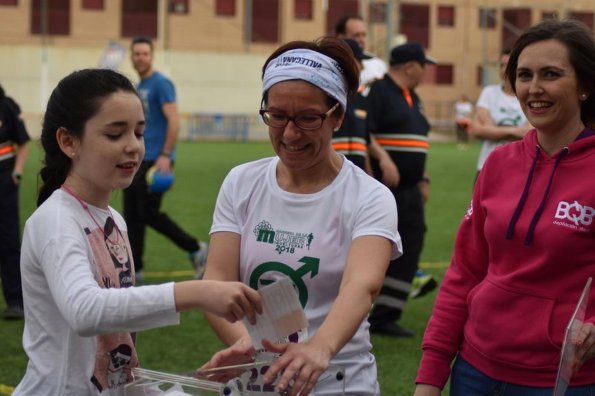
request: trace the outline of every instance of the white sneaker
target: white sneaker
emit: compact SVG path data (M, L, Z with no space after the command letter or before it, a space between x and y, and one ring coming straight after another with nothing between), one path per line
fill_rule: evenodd
M191 260L195 269L194 279L202 279L206 268L206 264L208 252L208 243L204 242L199 242L200 249L198 251L191 254Z

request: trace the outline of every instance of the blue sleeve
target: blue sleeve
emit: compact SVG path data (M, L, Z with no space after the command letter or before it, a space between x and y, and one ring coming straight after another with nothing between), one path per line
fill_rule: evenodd
M175 88L172 82L168 79L164 78L162 82L159 87L159 94L158 98L160 107L167 103L176 103L176 95Z

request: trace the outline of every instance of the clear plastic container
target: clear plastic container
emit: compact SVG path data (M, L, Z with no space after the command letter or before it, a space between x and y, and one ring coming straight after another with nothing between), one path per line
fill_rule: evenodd
M188 395L197 396L210 395L233 396L245 396L284 395L285 392L281 393L275 392L274 385L263 386L257 379L261 377L253 373L264 373L266 365L261 362L253 365L245 365L245 370L242 375L231 380L224 384L218 382L138 368L133 369L134 381L124 387L124 396L179 396ZM345 373L342 368L332 367L320 376L317 387L323 387L327 390L331 388L333 394L339 396L344 395L345 381ZM229 368L237 371L237 366ZM315 389L311 395L317 394ZM225 370L225 367L218 370Z

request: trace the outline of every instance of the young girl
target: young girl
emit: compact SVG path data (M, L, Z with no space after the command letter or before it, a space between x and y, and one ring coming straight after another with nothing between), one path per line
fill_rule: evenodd
M108 205L111 191L128 187L144 155L143 131L145 120L141 102L129 80L116 72L108 70L82 70L70 74L59 83L50 97L44 119L41 140L45 155L45 167L41 170L42 186L39 193L38 208L28 220L25 226L21 259L25 315L23 342L29 361L26 373L13 395L117 395L123 393L123 385L132 380L131 369L138 365L132 332L179 323L179 311L194 308L204 309L233 322L246 315L254 322L256 313L261 311L261 302L257 292L239 282L193 281L138 287L134 287L134 274L126 226L121 216Z

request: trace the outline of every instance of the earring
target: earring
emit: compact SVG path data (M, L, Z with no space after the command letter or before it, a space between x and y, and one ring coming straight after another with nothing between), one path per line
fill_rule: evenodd
M580 95L580 99L584 101L585 100L586 100L588 95L584 93Z
M333 131L336 132L338 131L340 127L338 127L338 126L334 128Z

